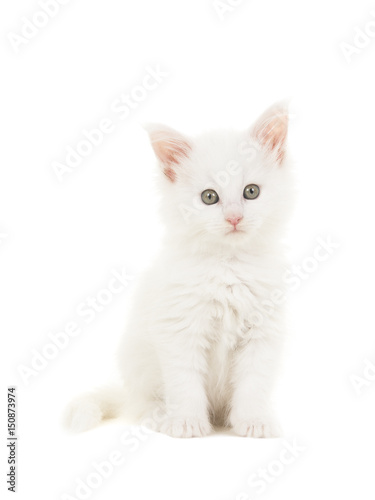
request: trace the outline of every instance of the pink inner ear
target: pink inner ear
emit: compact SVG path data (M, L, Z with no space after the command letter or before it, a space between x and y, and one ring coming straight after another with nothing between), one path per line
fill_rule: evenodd
M282 162L285 154L285 146L288 128L288 115L285 113L278 113L280 114L275 114L263 119L256 127L255 131L255 135L261 144L270 150L275 152L277 160L280 164Z
M176 179L176 166L180 164L181 160L188 157L191 147L188 141L179 133L171 128L160 125L153 125L148 128L151 141L151 144L165 174L173 183Z
M173 182L174 182L176 178L176 174L174 170L172 168L166 167L165 167L163 171L166 176Z

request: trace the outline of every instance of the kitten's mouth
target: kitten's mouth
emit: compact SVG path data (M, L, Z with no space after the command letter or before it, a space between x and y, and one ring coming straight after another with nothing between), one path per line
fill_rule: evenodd
M234 227L228 231L227 232L226 234L237 234L244 233L244 230L236 227Z

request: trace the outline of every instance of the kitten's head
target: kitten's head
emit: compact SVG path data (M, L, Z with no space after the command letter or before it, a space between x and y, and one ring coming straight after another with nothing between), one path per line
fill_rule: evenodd
M288 114L286 106L282 103L269 108L246 132L218 131L205 134L193 139L184 136L172 129L162 125L147 125L152 145L163 173L161 177L163 212L171 235L175 238L194 240L202 244L217 246L255 246L259 243L268 244L278 235L289 213L289 208L293 190L290 179L290 171L286 151L286 142L288 127Z

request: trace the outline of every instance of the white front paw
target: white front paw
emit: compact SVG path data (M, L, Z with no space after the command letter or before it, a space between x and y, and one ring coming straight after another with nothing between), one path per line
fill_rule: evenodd
M232 422L232 426L234 431L237 435L245 437L262 438L273 438L280 437L282 433L281 429L277 421L272 418L268 417L250 417L236 422Z
M202 437L208 435L211 430L211 426L207 418L185 417L187 418L179 417L168 417L159 425L159 432L166 434L173 437L180 438Z

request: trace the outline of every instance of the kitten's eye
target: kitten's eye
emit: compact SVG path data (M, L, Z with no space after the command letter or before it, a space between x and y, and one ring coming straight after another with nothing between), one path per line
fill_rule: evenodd
M208 190L203 191L201 195L202 202L208 205L212 205L217 203L219 201L219 197L215 190L210 189L206 189Z
M258 197L260 193L260 189L258 185L254 184L248 184L244 189L243 194L244 198L249 199L254 199Z

